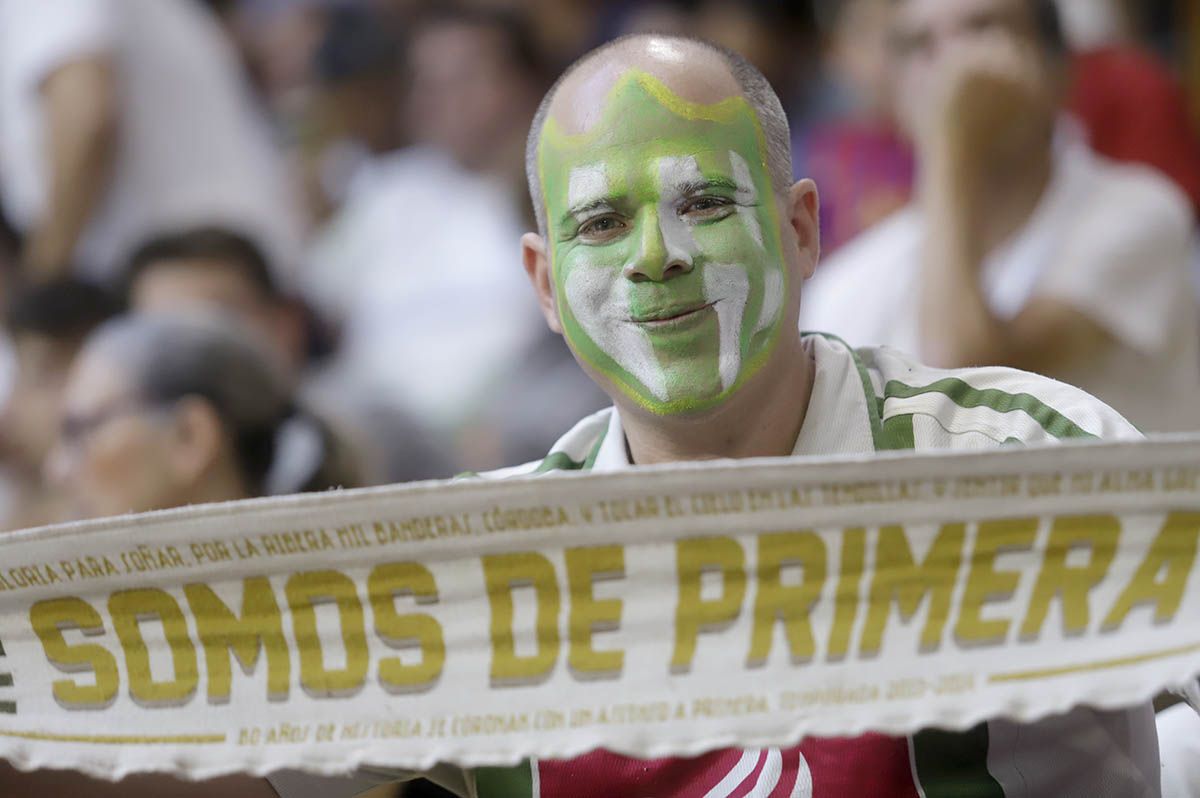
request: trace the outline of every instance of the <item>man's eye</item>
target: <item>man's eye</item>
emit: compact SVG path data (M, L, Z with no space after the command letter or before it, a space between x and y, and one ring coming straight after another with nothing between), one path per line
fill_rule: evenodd
M681 214L717 215L719 211L729 208L732 204L730 200L723 197L710 196L697 198L686 203L681 209Z
M625 227L624 222L619 218L611 215L598 217L583 224L579 229L579 235L585 237L604 237L611 236L622 231Z

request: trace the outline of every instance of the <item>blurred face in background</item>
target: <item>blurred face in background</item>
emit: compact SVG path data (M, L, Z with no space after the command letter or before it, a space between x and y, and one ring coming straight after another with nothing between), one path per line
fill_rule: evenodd
M365 146L373 153L385 153L400 146L401 138L397 103L402 93L399 73L366 76L342 81L324 88L322 98L332 117L339 122L340 134Z
M941 82L961 51L989 45L1002 38L1038 53L1043 52L1030 2L1026 0L898 0L894 4L892 24L892 52L896 60L897 92L897 114L909 135L916 137L932 111Z
M298 366L303 357L304 337L303 322L291 308L269 296L237 266L217 258L181 258L175 260L152 262L141 272L131 287L129 299L131 308L134 312L167 315L200 312L213 312L231 315L249 331L255 334L280 357L289 368Z
M92 518L175 507L195 501L222 444L208 404L198 399L183 400L167 405L156 405L142 400L116 357L99 350L85 348L69 377L63 403L63 412L57 442L47 462L47 479L64 494L74 518Z
M889 55L891 13L894 0L847 0L842 5L827 44L825 59L829 69L840 83L848 90L854 102L853 112L869 118L889 117L892 113L894 102L894 82Z
M537 100L534 83L515 62L504 33L496 26L463 21L447 20L428 23L416 32L409 48L411 85L407 110L410 127L417 142L438 146L469 170L485 170L496 166L497 158L507 154L504 150L523 138Z
M72 515L79 518L99 517L171 506L178 492L165 456L168 431L160 411L141 402L120 365L102 353L85 351L73 370L66 386L58 440L47 464L47 479L67 495Z

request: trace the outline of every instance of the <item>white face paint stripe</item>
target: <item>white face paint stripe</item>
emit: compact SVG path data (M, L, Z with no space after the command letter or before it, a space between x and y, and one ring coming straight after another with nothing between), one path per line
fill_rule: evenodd
M755 328L756 333L768 328L775 323L782 308L784 299L783 292L784 281L782 272L773 267L764 273L763 302L760 316Z
M628 323L631 303L629 294L635 287L617 269L600 265L582 263L575 266L567 276L565 284L566 299L570 308L586 334L598 347L623 369L632 375L647 388L654 397L661 401L668 401L665 373L659 364L650 341L644 331Z
M631 324L625 323L632 305L632 294L636 287L634 283L626 280L622 277L620 281L625 289L623 308L626 318L616 324L616 348L621 355L626 358L626 362L617 361L661 401L667 401L669 397L665 373L655 354L650 338L645 331Z
M723 390L728 390L735 382L741 370L741 357L740 334L749 292L749 281L745 268L735 264L707 264L704 268L704 286L706 302L715 303L719 332L719 371Z
M592 164L573 168L570 172L568 186L568 207L572 208L604 198L608 195L608 180L603 164Z
M729 156L735 182L738 186L735 199L739 204L737 211L749 233L760 248L764 247L762 230L754 208L745 206L757 204L758 193L751 175L748 164L742 156L730 149Z
M691 228L678 216L678 205L683 196L683 186L700 182L703 178L695 158L689 157L662 157L657 161L660 184L660 199L658 205L658 221L669 263L678 261L691 266L698 249Z

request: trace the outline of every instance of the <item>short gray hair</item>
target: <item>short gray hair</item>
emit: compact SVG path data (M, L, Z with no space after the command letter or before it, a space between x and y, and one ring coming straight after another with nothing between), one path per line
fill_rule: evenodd
M763 74L740 54L705 40L690 37L670 36L668 38L698 46L719 56L727 67L742 93L756 114L765 137L767 164L773 187L778 194L786 192L793 182L790 127L779 97ZM530 194L541 235L547 234L547 223L538 166L538 151L542 132L554 99L563 82L577 70L595 58L637 40L651 37L664 38L657 34L631 34L613 40L589 52L573 63L555 82L541 101L530 129L526 149L526 171Z

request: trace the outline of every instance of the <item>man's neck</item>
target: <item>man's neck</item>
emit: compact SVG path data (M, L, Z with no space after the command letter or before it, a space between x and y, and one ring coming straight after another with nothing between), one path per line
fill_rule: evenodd
M621 406L621 417L632 462L640 465L725 458L785 456L792 453L806 415L813 384L815 366L811 353L802 343L797 334L782 342L768 363L732 397L718 408L699 417L666 417L649 414L639 409Z

